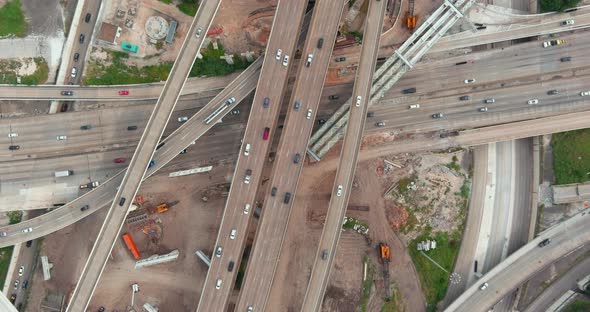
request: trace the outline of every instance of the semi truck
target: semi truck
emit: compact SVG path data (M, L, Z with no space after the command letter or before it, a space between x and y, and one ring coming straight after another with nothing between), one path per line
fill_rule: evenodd
M74 171L72 170L66 170L62 171L56 171L55 173L55 177L66 177L74 174Z
M141 257L140 253L131 236L129 233L126 233L122 235L123 241L124 239L125 244L132 254L133 256L136 260L140 260L142 258Z

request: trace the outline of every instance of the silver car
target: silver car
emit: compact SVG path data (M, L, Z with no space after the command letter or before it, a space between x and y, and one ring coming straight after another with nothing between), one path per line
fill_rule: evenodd
M289 56L287 55L285 55L283 59L282 65L285 66L287 66L289 61Z

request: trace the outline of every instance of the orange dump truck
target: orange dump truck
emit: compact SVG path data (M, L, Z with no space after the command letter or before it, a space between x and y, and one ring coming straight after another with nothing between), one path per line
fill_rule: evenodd
M141 259L141 255L130 234L126 233L122 235L122 237L127 247L131 252L136 260L137 260Z
M381 243L379 245L381 256L381 258L383 262L387 262L390 261L390 248L387 244Z
M156 207L158 213L163 213L167 211L168 211L169 207L168 204L164 203L159 205Z

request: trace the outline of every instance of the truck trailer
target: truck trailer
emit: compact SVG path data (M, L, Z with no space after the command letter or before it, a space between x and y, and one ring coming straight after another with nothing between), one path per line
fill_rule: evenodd
M140 260L142 258L141 257L140 253L133 240L130 234L128 233L126 233L122 235L122 237L128 249L129 249L136 260Z

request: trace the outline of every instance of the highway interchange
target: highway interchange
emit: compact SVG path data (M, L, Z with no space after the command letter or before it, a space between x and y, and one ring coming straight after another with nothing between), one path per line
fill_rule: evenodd
M377 128L372 121L367 125L366 130L419 131L425 132L447 128L459 129L463 128L496 124L508 121L512 122L539 117L562 114L573 111L584 110L582 106L587 99L580 96L580 92L586 91L588 87L587 80L588 69L572 64L577 61L580 65L589 58L583 52L590 44L590 40L582 35L568 35L576 40L569 40L566 46L553 49L545 49L539 48L539 43L524 44L531 47L531 53L523 53L520 58L518 54L511 55L511 48L501 52L484 54L479 56L484 62L476 58L470 59L468 64L459 66L450 62L425 64L425 68L410 71L407 77L390 90L378 106L373 106L372 110L386 126ZM165 86L159 101L166 101L168 108L167 113L157 113L158 107L151 116L162 116L155 127L150 121L138 146L137 152L130 161L130 169L127 173L119 172L99 188L52 212L21 224L17 226L5 227L8 237L2 240L3 246L45 235L78 220L110 203L115 198L111 212L116 206L122 197L133 198L142 179L146 178L169 161L206 131L214 125L190 129L189 122L166 139L175 143L165 145L153 155L157 165L146 174L146 168L158 143L160 137L166 127L168 120L181 93L183 83L177 82L173 84L180 89L168 91ZM282 53L294 55L294 49L299 27L291 27L288 37L284 35L288 31L283 31L281 38L269 41L266 54L273 57L265 58L263 62L267 67L269 77L259 80L270 82L265 84L259 83L254 99L253 112L250 116L234 177L237 183L232 183L233 187L227 202L224 218L229 215L233 218L239 218L243 221L224 220L232 224L225 226L223 221L216 246L228 246L230 228L237 228L238 233L245 231L249 219L243 217L243 203L252 202L255 191L248 192L251 188L255 189L258 185L263 162L268 151L276 126L280 110L278 105L270 107L268 115L260 113L269 108L263 107L264 98L268 97L271 103L279 103L283 95L288 77L287 66L283 66L282 60L275 60L274 55L278 47L282 47ZM68 118L78 118L62 128L53 129L51 134L42 132L43 125L31 119L26 120L18 126L11 123L4 126L7 133L19 131L19 138L25 138L30 146L34 146L31 150L21 154L20 162L24 163L22 173L30 171L32 162L46 162L44 171L37 171L38 177L56 170L65 168L56 168L59 164L56 159L68 153L113 153L104 146L114 146L118 144L117 140L126 142L128 149L135 146L148 114L148 110L142 115L135 115L125 124L103 124L105 117L98 121L89 117L86 113L69 114ZM239 266L239 256L243 250L243 237L238 236L238 241L223 250L223 261L214 260L206 282L199 309L211 310L221 310L226 304L230 289L227 285L232 285L236 274L228 274L226 268L228 260L224 257L229 253ZM101 231L113 237L104 239L104 247L99 246L102 239L97 240L97 244L93 250L102 250L103 255L98 255L97 258L105 261L95 260L92 254L84 271L93 270L94 277L87 279L90 283L76 291L69 309L73 311L82 310L88 303L106 261L106 256L112 247L112 243L118 234L122 220L126 214L126 210L120 210L117 214L113 216L114 222L106 222ZM358 128L353 132L356 137L354 143L349 148L345 140L344 154L352 159L342 158L344 162L352 164L342 181L350 181L353 174L356 161L358 147L360 143L369 95L370 84L368 82L372 73L377 55L377 44L363 46L363 53L368 53L373 57L363 58L359 66L360 80L357 75L357 82L364 83L364 94L353 91L353 95L362 94L362 109L354 115L358 119L353 122L351 128ZM205 117L215 108L228 100L230 95L235 97L237 101L232 107L236 105L256 87L251 83L256 81L259 73L255 66L246 71L248 78L240 77L235 80L237 85L235 90L230 88L226 89L207 106L210 110L197 114L201 118ZM288 138L296 137L300 138L300 144L290 139L288 146L305 144L304 129L295 129L293 120L289 111L283 132L283 137L279 145L279 155L277 165L291 162L294 151L301 149L290 149L285 147ZM311 116L306 132L310 132L318 106L319 87L316 94L303 94L299 96L298 90L305 87L309 88L314 85L309 82L314 80L303 81L301 86L296 82L294 88L292 99L289 103L293 104L293 99L301 98L305 95L309 97L310 103L300 107L299 122L304 122L303 117L307 109L312 109ZM286 7L284 18L279 15L281 11L279 6L274 22L290 18L299 20L290 23L300 25L303 14L304 5L289 4L298 8ZM87 87L87 91L77 89L75 93L88 92L86 99L102 98L98 95L103 91L106 95L105 99L118 101L122 98L115 94L111 88L97 89ZM337 238L326 240L331 243L329 261L322 261L321 247L316 257L316 262L327 264L322 270L329 272L331 260L335 251ZM312 21L309 43L303 48L305 52L301 59L301 63L305 62L305 57L319 36L328 38L329 34L317 35ZM327 53L315 53L313 62L320 62L323 56L325 66L310 66L319 73L325 72L331 49L326 49ZM220 2L211 1L203 3L217 3L210 6L202 5L206 10L200 10L195 21L204 12L210 23ZM297 181L297 173L291 180L284 180L277 174L277 185L291 185L294 197ZM484 114L476 110L481 107L484 99L493 97L497 102L489 105L491 109ZM400 97L399 91L409 86L417 86L418 92L410 97ZM309 310L317 310L321 301L321 291L312 291L319 297L312 300ZM82 213L77 209L70 209L68 213L64 213L68 207L78 207L85 203L92 203L91 210ZM85 124L100 124L100 131L81 131L79 127ZM137 88L137 92L146 92L141 99L154 98L152 87ZM262 132L259 125L269 124L270 136L268 140L261 140ZM446 79L431 79L427 81L419 80L420 76L425 74L429 69L433 77L438 74ZM65 146L55 146L55 136L68 134L68 142L63 142ZM435 113L444 111L448 119L432 122L431 115ZM418 110L408 110L407 106L393 105L402 102L407 105L418 102L422 107ZM341 198L339 205L346 207L348 195L348 187L344 187L344 196L336 195ZM251 184L242 183L246 169L252 170ZM138 132L127 132L122 129L131 124L140 124ZM250 144L250 154L244 163L240 163L246 144ZM223 274L224 283L223 291L214 291L215 285ZM541 105L532 107L527 105L525 101L538 97ZM117 114L121 117L125 116L125 109L106 111L101 114ZM13 171L11 179L20 180L31 177ZM464 85L462 80L472 78L478 80L474 87ZM573 58L574 62L560 62L559 58L565 53ZM473 98L467 102L458 100L458 95L467 93ZM245 293L241 293L240 302L244 307L251 306L247 301ZM283 198L283 191L280 191L273 204L279 206ZM379 42L377 34L372 38L366 34L365 42ZM272 281L272 270L265 266L266 271L270 271L269 277L265 279L269 288ZM103 167L108 161L101 160L95 163L96 170ZM23 233L19 230L24 227L34 227L33 233ZM260 293L261 298L256 300L261 306L266 301L264 291ZM183 79L186 75L172 75L166 85L175 79ZM513 85L498 82L505 81L506 77L518 77L512 80ZM547 95L548 90L558 89L560 94L553 96ZM301 76L307 67L300 64L297 77ZM178 59L193 63L194 57L187 57L183 59L181 54ZM509 90L510 96L496 95L499 89L505 93ZM5 154L7 159L14 161L13 154ZM335 185L334 194L339 194L341 189ZM262 64L261 77L265 77L265 68ZM114 171L121 166L110 163ZM133 177L130 186L126 187L129 177ZM281 25L287 22L282 22L273 27L273 31ZM146 136L150 138L148 145L143 141ZM300 172L301 165L291 167ZM87 142L100 142L93 147ZM71 135L70 132L80 132L79 136ZM381 10L374 14L382 13L385 5L381 5ZM117 191L115 187L122 183L123 186ZM81 282L86 281L86 275L82 275ZM203 122L193 118L194 124ZM114 134L122 133L127 134L122 137ZM431 90L446 90L446 92L436 92ZM495 69L491 71L486 71L486 67ZM232 198L232 193L237 198L230 202ZM355 85L354 91L362 87ZM235 95L230 91L241 91ZM51 88L47 88L49 93L54 92ZM110 136L106 129L112 129ZM291 15L294 11L302 13ZM301 164L305 153L302 152ZM294 62L296 58L291 58L290 62ZM278 71L282 77L276 77ZM249 159L253 159L250 163L245 163ZM265 204L272 205L272 200ZM261 261L261 266L268 265ZM267 223L272 224L270 217ZM318 77L323 81L321 73ZM256 268L248 268L256 272ZM208 278L212 274L217 277ZM171 98L166 100L168 93ZM198 51L198 46L192 50ZM426 93L420 90L430 90ZM16 144L9 138L11 144ZM35 153L35 147L40 151ZM329 218L333 220L342 220L335 218ZM315 10L321 12L320 7ZM322 22L329 22L328 18ZM369 51L364 52L366 46ZM112 150L122 148L118 146ZM175 141L174 137L181 138ZM491 273L497 274L493 269ZM547 62L547 57L552 60ZM498 56L495 60L492 56ZM237 227L234 224L242 224ZM518 259L513 261L520 263ZM314 288L319 286L309 286ZM37 88L41 90L46 88Z

